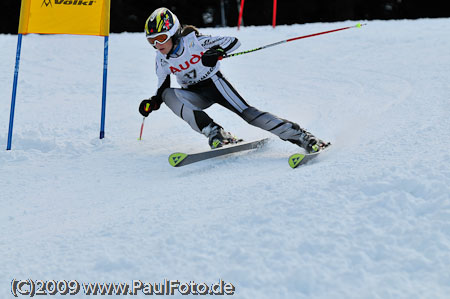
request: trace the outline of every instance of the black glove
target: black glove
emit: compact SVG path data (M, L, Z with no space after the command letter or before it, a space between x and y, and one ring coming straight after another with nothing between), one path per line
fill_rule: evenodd
M152 111L160 109L161 101L159 101L157 96L153 96L149 99L146 99L141 102L139 108L139 112L145 117L147 117Z
M226 54L224 50L219 46L214 46L206 51L203 55L202 58L202 64L205 66L210 67L214 67L217 63L217 61L222 59L222 57Z

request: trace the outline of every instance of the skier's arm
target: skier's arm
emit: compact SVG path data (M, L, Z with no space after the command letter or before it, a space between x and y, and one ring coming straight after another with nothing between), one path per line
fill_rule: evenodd
M161 59L156 58L156 65L155 67L156 73L158 80L158 87L157 91L155 95L158 99L161 105L162 101L162 95L163 91L167 88L170 88L170 70L167 66L167 63Z
M198 39L202 46L207 49L216 48L220 47L226 53L230 53L234 51L238 48L240 47L240 42L236 37L222 36L203 36L203 35L198 37Z
M166 88L170 88L170 71L167 67L167 64L162 60L157 58L156 63L156 67L155 67L157 78L158 76L158 88L155 95L151 98L153 99L155 103L153 106L157 108L152 110L158 110L163 101L162 98L162 94Z
M140 104L139 108L139 112L146 118L152 111L159 109L163 101L162 98L162 94L165 89L170 87L170 71L164 69L160 62L156 61L156 72L158 79L158 88L155 95L148 99L143 100Z
M162 95L163 91L167 88L170 88L170 75L166 75L164 79L160 78L158 78L158 88L156 93L154 97L156 98L160 106L161 103L162 105L163 100L162 99Z
M197 37L204 48L209 49L202 55L202 64L207 67L216 67L217 61L221 59L224 55L233 51L239 48L240 44L239 40L234 37L219 37L203 36Z

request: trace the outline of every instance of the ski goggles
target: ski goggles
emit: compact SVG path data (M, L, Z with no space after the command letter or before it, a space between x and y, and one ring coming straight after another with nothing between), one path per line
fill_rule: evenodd
M169 34L165 33L159 33L159 34L147 37L148 42L154 47L156 46L156 43L163 44L167 42L170 38Z

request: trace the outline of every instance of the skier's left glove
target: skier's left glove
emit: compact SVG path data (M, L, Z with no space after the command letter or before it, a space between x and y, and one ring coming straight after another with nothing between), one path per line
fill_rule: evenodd
M202 64L205 66L210 67L214 67L217 63L218 60L221 60L226 53L225 52L220 46L214 46L206 51L203 55L202 58Z
M145 117L147 117L152 111L157 110L161 107L160 106L161 102L159 101L157 96L153 96L149 99L146 99L141 102L139 108L139 112Z

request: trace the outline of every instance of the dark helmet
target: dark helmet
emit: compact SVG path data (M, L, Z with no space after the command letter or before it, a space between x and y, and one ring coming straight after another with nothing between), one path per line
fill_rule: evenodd
M172 13L169 9L163 7L155 10L150 16L147 20L145 24L145 29L146 37L148 38L162 33L166 33L170 38L177 34L180 30L180 24L176 15Z

